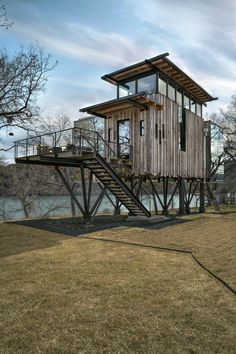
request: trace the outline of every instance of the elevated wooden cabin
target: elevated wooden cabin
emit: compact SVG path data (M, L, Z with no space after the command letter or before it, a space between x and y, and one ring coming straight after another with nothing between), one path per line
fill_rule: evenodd
M204 127L202 115L202 107L207 102L215 99L172 62L167 57L169 53L165 53L103 76L102 79L117 86L117 99L83 108L79 111L99 116L105 118L105 139L118 156L129 161L133 172L136 176L143 175L149 175L155 177L181 177L199 179L204 178L203 147Z

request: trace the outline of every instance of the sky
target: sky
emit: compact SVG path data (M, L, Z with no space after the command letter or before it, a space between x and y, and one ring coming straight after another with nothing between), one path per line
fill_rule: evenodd
M111 99L116 98L116 91L114 86L102 80L102 75L165 52L169 52L169 58L213 96L220 99L209 103L204 113L218 112L220 108L226 109L232 95L236 93L236 0L96 0L56 0L0 0L0 5L4 3L9 18L15 22L10 30L0 28L0 38L1 48L6 48L8 52L12 54L18 51L20 46L27 46L37 43L53 56L54 61L58 60L58 64L54 70L50 72L45 92L39 96L39 103L44 117L66 114L74 121L85 114L79 113L80 108ZM16 140L23 134L19 132L12 138L8 137L7 144L11 143L10 139Z

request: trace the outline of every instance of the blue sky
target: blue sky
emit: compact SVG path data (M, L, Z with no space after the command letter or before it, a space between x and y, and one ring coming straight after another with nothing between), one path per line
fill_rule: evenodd
M52 53L54 60L58 60L58 66L50 73L46 91L39 97L39 102L45 116L60 114L68 114L73 121L81 116L78 108L114 98L116 92L113 86L101 80L101 75L164 52L170 52L169 58L179 66L211 94L220 97L218 101L210 103L204 113L216 111L220 108L226 108L232 95L236 93L236 0L230 0L118 0L102 0L96 1L86 0L24 0L13 0L1 1L5 5L8 15L14 22L13 27L7 30L0 28L0 35L1 47L5 47L10 52L18 51L20 45L26 46L37 41L47 51Z

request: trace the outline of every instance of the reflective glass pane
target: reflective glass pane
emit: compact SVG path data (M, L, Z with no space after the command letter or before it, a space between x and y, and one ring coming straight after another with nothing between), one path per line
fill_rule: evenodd
M135 94L135 88L136 84L135 86L135 81L130 81L132 82L128 82L124 84L124 87L128 90L128 94L130 95Z
M172 85L168 85L168 97L173 100L175 101L175 89Z
M189 96L188 98L185 94L184 97L184 107L188 109L189 109Z
M130 81L132 82L128 82L121 85L119 85L119 98L129 95L135 94L136 90L134 89L136 89L136 85L135 81Z
M191 111L194 113L195 113L196 107L196 102L194 100L190 100L191 107Z
M201 116L201 105L197 103L197 115L200 116Z
M147 76L138 80L138 92L140 92L144 91L149 94L155 93L156 91L156 76L154 73L153 75Z
M140 135L143 136L144 136L144 120L141 120L140 123Z
M126 96L129 94L128 89L127 89L124 87L120 85L119 86L119 98Z
M177 102L182 108L182 93L178 91L177 92Z
M180 124L182 122L183 110L183 109L180 105L178 108L178 120Z
M118 121L118 153L121 158L127 158L129 157L129 153L130 135L130 123L129 119L124 120Z
M162 95L166 95L166 91L167 85L165 81L160 78L158 80L159 93L164 94Z

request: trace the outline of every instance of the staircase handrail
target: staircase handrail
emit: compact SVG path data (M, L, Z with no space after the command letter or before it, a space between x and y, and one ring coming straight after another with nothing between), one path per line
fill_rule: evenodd
M92 144L87 138L85 135L81 134L82 135L83 137L97 153L99 153L98 148L98 143L99 139L103 142L106 147L113 153L115 157L118 161L120 165L125 168L129 175L132 176L133 174L132 172L118 156L115 152L109 145L105 139L96 131L94 131L82 128L74 128L76 129L80 129L80 134L82 130L90 131L91 132L96 133L97 137L96 141L97 143L97 147L92 145Z
M109 145L105 139L96 131L91 131L92 132L97 134L97 144L98 145L98 139L100 138L108 148L114 155L119 162L126 170L130 176L133 176L134 174L132 172L124 163L118 156L115 152ZM93 147L90 141L83 135L83 138L94 148L97 153L99 153L98 148L98 146L97 146L97 150L94 146ZM150 195L142 185L141 189L146 195L150 196ZM80 128L75 128L77 129L89 131L88 129Z

